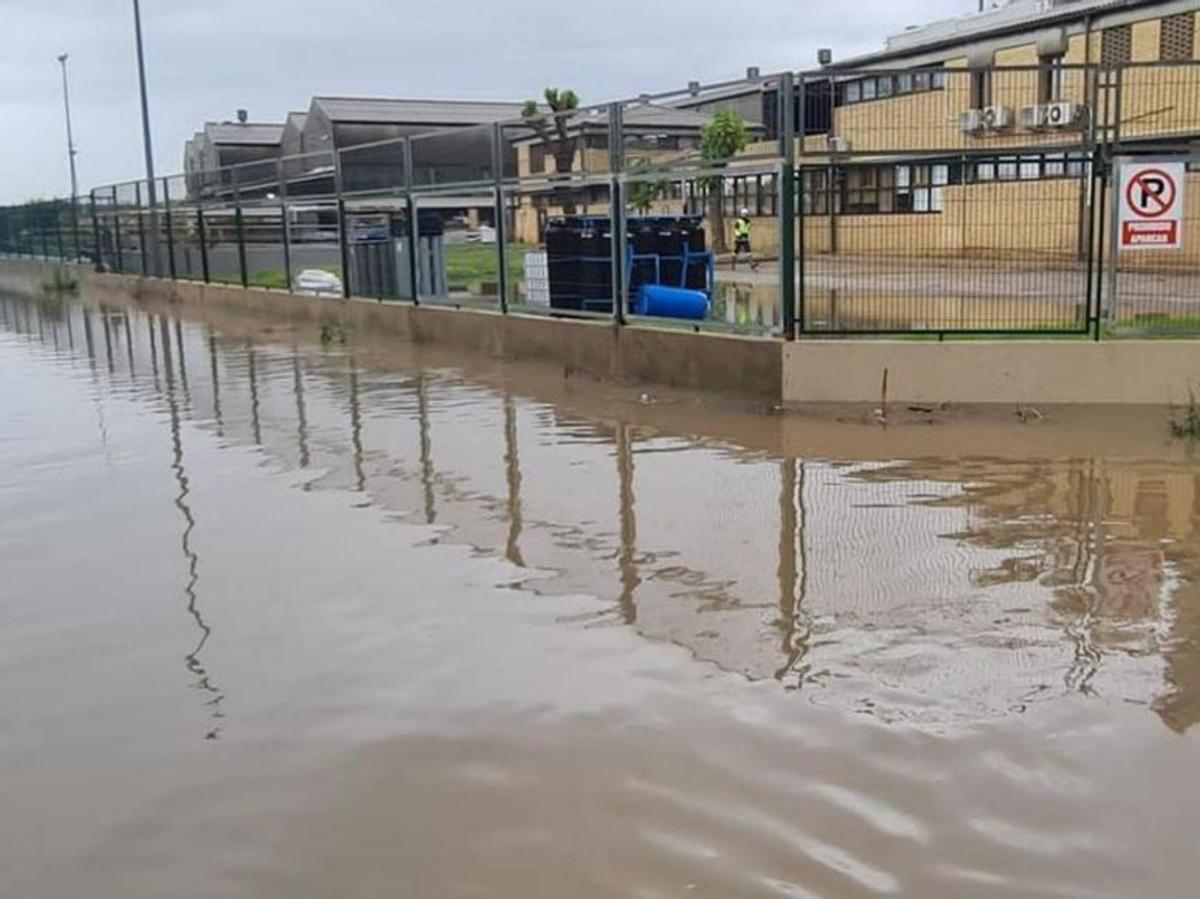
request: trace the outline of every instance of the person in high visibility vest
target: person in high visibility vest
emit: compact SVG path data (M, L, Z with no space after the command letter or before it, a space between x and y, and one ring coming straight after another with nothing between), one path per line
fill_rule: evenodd
M735 245L731 268L735 269L739 258L743 253L749 258L751 269L756 271L758 264L752 255L751 244L751 223L749 210L743 207L733 226Z

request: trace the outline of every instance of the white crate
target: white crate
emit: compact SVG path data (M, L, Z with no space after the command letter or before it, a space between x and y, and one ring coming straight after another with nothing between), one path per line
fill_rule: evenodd
M526 302L532 305L550 306L550 290L547 254L543 251L526 252L524 259L524 293Z

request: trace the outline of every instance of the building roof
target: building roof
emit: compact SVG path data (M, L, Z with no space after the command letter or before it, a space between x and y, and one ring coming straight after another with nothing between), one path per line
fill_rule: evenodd
M717 88L705 89L669 100L669 105L680 108L687 108L751 95L760 94L777 86L775 78L768 78L757 80L749 80Z
M266 123L239 123L224 122L220 123L206 123L205 134L213 144L258 145L268 146L277 145L281 142L284 125L280 124Z
M320 109L330 121L377 124L459 125L473 125L495 122L519 117L524 104L519 102L443 100L389 98L313 97L313 106Z
M1003 5L977 13L937 21L921 26L911 26L903 32L889 37L883 50L837 62L826 68L835 69L850 69L1002 36L1081 19L1086 16L1170 2L1170 0L1009 0Z
M626 107L622 114L625 126L637 127L699 130L711 121L712 115L681 108L646 103Z

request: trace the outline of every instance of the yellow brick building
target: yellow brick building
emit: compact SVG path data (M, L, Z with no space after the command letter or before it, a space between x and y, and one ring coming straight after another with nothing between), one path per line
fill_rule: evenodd
M987 12L912 29L891 38L882 52L829 65L805 77L801 91L803 248L808 253L1081 259L1110 227L1091 174L1095 146L1122 147L1141 153L1200 154L1200 0L1015 0ZM1200 258L1200 173L1188 177L1184 252L1139 254L1121 264L1194 265Z

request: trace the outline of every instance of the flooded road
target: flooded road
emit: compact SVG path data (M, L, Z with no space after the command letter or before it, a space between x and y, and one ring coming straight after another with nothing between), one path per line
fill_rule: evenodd
M1200 463L1154 434L1128 451L953 452L952 426L907 434L904 455L865 454L793 423L797 439L779 439L780 415L699 407L646 393L581 385L567 401L446 366L390 360L331 333L323 343L284 328L246 332L137 310L4 298L0 312L0 897L520 897L1195 896L1192 857L1200 818Z

